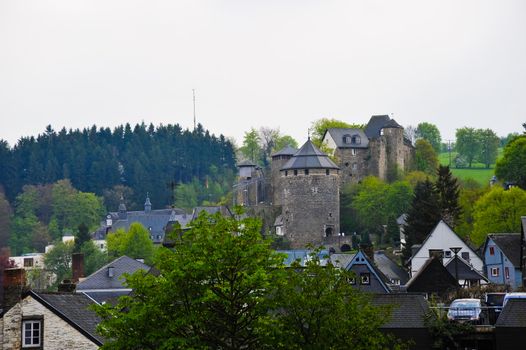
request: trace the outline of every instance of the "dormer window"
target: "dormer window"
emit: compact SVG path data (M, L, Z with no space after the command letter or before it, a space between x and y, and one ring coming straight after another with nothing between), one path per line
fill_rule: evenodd
M351 135L344 135L343 138L343 143L346 144L350 144L352 143L352 139Z
M360 136L356 135L353 135L351 139L351 143L354 144L359 144L361 143L361 139Z

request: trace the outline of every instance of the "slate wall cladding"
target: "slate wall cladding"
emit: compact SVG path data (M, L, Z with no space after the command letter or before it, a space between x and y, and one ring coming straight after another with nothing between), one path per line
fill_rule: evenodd
M44 332L43 345L43 349L65 350L70 349L87 350L98 349L99 347L88 339L82 334L48 309L30 296L28 296L3 315L3 331L0 340L0 350L21 349L21 338L22 316L43 316L43 326Z
M322 244L325 234L325 230L328 226L332 228L332 235L337 235L340 230L339 223L339 178L337 170L330 170L330 175L326 175L326 169L309 169L309 175L305 175L303 170L298 170L298 175L292 175L290 171L287 177L283 173L281 179L283 187L283 208L282 213L284 221L284 233L291 243L293 248L303 248L310 243L317 245Z

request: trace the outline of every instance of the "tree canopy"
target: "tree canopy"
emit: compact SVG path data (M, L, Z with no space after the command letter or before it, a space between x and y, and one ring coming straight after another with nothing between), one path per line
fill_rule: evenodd
M526 135L522 135L515 138L508 143L504 149L503 155L496 165L495 173L498 178L504 181L508 181L516 183L521 188L526 190Z
M460 186L456 178L452 174L448 166L440 165L437 170L437 178L435 185L438 197L438 202L442 219L451 227L455 228L459 220L462 211L459 202Z
M352 124L335 119L326 118L322 118L312 122L310 132L311 130L311 141L318 147L322 147L322 140L326 130L330 128L362 128L362 130L364 125Z
M437 167L439 163L437 154L433 147L427 140L423 139L417 139L415 146L415 161L414 159L415 166L415 170L423 172L429 175L434 175L436 171Z
M115 258L125 255L134 259L144 259L147 264L152 262L154 251L154 246L147 229L138 222L134 222L130 226L127 232L122 229L119 229L115 232L107 234L107 248L109 256Z
M437 127L437 126L431 123L426 122L422 122L417 125L415 133L416 139L423 139L428 141L431 145L437 154L441 152L441 137L440 132Z

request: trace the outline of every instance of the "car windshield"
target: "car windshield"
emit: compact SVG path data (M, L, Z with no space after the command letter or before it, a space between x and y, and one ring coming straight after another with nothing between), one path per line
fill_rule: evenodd
M453 302L450 307L453 308L470 308L479 307L478 303L474 301L460 301L456 302Z
M490 305L502 305L503 303L504 298L505 294L494 294L492 295L488 295L487 298L487 303Z

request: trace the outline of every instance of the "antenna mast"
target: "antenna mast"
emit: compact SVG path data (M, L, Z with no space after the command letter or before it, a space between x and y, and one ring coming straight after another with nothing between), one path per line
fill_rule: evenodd
M195 96L195 89L192 89L193 93L193 115L194 127L194 131L196 128L196 118L195 101L196 101Z

